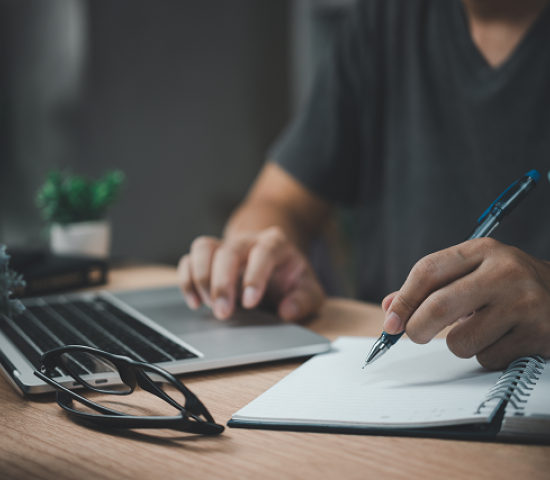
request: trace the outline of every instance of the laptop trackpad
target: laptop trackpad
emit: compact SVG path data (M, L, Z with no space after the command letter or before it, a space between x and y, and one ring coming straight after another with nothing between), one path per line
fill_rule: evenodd
M258 310L238 310L229 320L219 320L214 317L210 309L205 306L194 312L187 306L178 288L171 287L160 289L117 293L116 296L205 354L209 359L231 355L246 355L250 353L281 350L319 343L321 339L328 344L326 340L302 327L284 322L274 314Z

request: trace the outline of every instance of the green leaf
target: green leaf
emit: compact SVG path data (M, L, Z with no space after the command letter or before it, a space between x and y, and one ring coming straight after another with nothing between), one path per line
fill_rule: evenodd
M57 170L53 170L48 174L44 183L37 193L36 204L41 209L43 217L48 223L56 223L65 224L78 222L99 220L105 217L107 210L118 200L125 178L123 172L119 170L109 171L97 180L89 179L85 177Z

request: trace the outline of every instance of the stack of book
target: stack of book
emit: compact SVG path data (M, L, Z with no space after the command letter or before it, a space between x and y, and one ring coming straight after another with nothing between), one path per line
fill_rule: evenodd
M25 297L38 296L91 287L98 286L106 283L108 266L106 261L92 257L62 256L39 250L21 250L8 248L7 253L11 256L10 263L10 268L22 275L26 283L24 290L15 292L17 297Z

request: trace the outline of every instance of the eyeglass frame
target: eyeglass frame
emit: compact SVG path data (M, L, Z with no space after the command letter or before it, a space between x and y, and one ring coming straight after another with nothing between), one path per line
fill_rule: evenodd
M56 400L59 405L71 415L99 426L118 428L166 428L199 434L216 435L223 432L224 426L216 424L212 416L196 395L174 376L162 368L152 364L134 360L129 357L110 353L93 347L82 345L67 345L52 349L42 354L40 359L41 371L35 371L33 374L57 390ZM85 388L100 393L112 395L129 395L135 391L138 386L168 403L181 412L176 416L136 416L117 411L98 404L65 387L49 376L57 367L66 372ZM65 363L61 359L61 355L80 352L105 358L115 366L122 381L131 390L108 390L96 387L84 380ZM185 404L181 405L159 388L152 379L142 373L142 371L160 376L185 396ZM83 412L70 407L74 400L102 414ZM201 415L207 420L202 420Z

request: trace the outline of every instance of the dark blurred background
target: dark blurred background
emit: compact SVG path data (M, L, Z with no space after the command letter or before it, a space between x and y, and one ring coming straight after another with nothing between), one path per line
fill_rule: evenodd
M34 246L46 242L41 233L44 226L34 202L36 192L51 167L70 168L72 172L96 176L111 168L121 168L128 178L120 201L109 214L113 225L112 259L175 263L199 234L220 235L226 218L244 195L264 161L265 152L306 97L312 74L351 0L161 0L0 0L0 241L10 246Z

